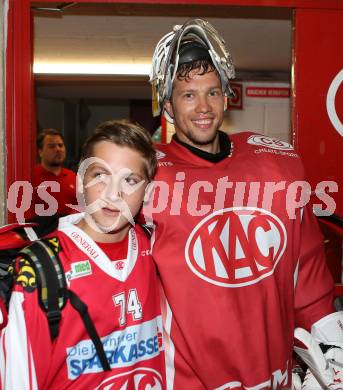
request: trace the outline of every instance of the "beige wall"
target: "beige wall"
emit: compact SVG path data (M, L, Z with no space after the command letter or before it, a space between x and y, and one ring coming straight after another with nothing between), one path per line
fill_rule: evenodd
M5 208L6 203L5 188L6 167L5 144L5 78L5 57L4 53L5 45L4 40L5 30L6 23L4 23L5 17L4 15L5 11L5 0L0 0L0 225L3 225L5 222L6 209Z

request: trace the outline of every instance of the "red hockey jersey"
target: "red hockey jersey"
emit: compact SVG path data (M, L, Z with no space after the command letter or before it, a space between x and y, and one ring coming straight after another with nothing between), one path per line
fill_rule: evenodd
M0 362L2 389L106 389L110 388L123 389L153 389L160 390L164 388L164 358L162 350L162 330L158 289L155 268L151 258L149 239L139 226L130 229L128 239L116 244L98 244L72 223L80 219L80 214L61 218L56 234L63 249L59 256L67 277L69 288L87 304L90 315L101 339L112 370L104 372L94 346L87 333L78 312L68 303L62 311L62 318L58 337L51 343L46 315L39 306L37 292L32 278L23 282L26 264L21 268L17 280L22 284L17 284L10 301L9 321L1 336Z
M322 238L311 210L305 204L310 195L308 185L303 182L303 168L298 156L289 144L267 137L247 133L232 135L231 155L217 163L206 161L175 141L158 147L159 166L153 199L144 209L146 220L153 220L156 226L153 256L158 268L164 297L162 312L166 338L167 388L177 390L290 388L292 359L293 333L295 325L309 328L312 323L333 310L333 282L325 264L322 246Z

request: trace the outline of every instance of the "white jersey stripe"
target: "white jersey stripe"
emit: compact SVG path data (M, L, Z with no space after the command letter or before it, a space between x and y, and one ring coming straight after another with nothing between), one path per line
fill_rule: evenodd
M5 345L5 355L6 364L5 373L1 372L3 386L3 390L11 390L15 389L26 390L38 390L37 383L35 376L35 372L30 345L27 345L27 338L24 314L22 305L24 298L23 293L14 291L11 296L8 326L4 329L3 334ZM32 368L30 373L29 367ZM3 356L1 359L3 364Z
M298 259L298 261L296 265L296 267L294 271L294 289L295 289L297 284L299 271L299 267L300 259Z
M0 369L1 389L4 389L5 373L5 355L6 353L4 347L5 342L4 337L4 331L1 332L0 344L1 342L0 351Z
M166 372L166 386L167 390L173 390L174 388L175 367L174 365L175 353L175 349L174 344L170 336L171 332L172 320L172 312L168 302L165 297L161 288L162 299L163 301L162 308L162 315L164 318L163 325L164 323L164 340L165 350Z

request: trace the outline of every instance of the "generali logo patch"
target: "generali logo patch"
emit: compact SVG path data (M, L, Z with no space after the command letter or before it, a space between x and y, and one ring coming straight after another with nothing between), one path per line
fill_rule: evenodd
M103 381L95 390L105 390L114 389L127 390L131 389L152 390L162 390L162 379L160 373L152 369L148 368L139 368L131 371L125 372L111 377Z
M187 241L185 249L185 255L187 263L192 272L205 281L220 286L234 288L254 284L267 277L272 275L286 248L287 238L285 227L279 218L266 210L255 208L229 208L217 211L203 219L193 230Z
M294 150L293 146L286 142L278 139L265 136L261 135L253 135L248 138L247 143L250 144L260 146L268 147L273 149L282 150Z

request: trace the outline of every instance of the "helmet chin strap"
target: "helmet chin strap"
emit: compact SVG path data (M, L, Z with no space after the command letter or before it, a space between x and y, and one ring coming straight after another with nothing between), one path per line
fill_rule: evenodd
M227 111L228 107L228 97L226 96L224 96L224 111Z
M165 118L169 123L174 124L174 120L170 115L164 107L163 112L163 114Z

